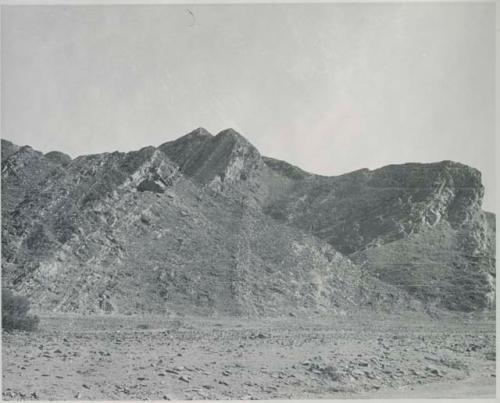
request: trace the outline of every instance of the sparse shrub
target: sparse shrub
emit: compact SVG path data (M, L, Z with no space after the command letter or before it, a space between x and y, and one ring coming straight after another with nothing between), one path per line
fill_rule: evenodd
M490 352L486 352L485 355L486 360L492 361L496 361L496 352L494 351L488 351Z
M28 298L24 296L16 295L10 290L2 287L2 329L6 331L16 330L34 331L37 327L40 319L34 315L28 315L28 313L30 306Z

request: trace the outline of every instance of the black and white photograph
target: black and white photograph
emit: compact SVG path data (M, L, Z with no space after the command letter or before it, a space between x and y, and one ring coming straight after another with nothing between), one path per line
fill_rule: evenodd
M496 399L496 38L496 5L495 1L232 2L180 1L172 2L5 2L0 6L1 130L1 219L2 401L122 401L382 399Z

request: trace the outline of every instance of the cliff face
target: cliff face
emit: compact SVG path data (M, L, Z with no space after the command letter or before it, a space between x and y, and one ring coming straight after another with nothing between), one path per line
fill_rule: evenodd
M337 177L309 177L299 180L278 198L265 206L265 211L273 217L309 232L326 241L364 268L384 281L401 287L426 302L432 302L451 309L469 310L480 309L494 306L495 282L495 231L486 215L481 209L481 202L484 190L481 181L481 175L477 170L454 162L445 161L432 164L409 164L388 166L374 171L362 170Z
M71 158L59 152L44 154L2 140L2 267L4 284L28 295L40 309L85 312L118 312L161 311L172 309L235 314L271 314L303 309L322 310L351 309L365 304L393 310L395 306L417 308L423 303L464 310L481 309L494 304L494 231L491 216L481 211L482 188L479 171L454 163L392 165L375 171L363 170L337 177L319 177L284 162L264 157L242 136L229 128L215 136L200 128L175 141L129 153L109 153ZM460 300L458 294L472 289L470 299Z
M471 168L451 162L444 162L434 164L407 164L399 166L389 166L374 171L362 170L337 177L319 177L315 176L300 180L278 200L266 206L267 212L274 217L291 223L299 227L307 229L338 247L340 251L349 254L359 250L396 240L436 225L444 219L456 228L473 221L479 209L483 193L479 172Z

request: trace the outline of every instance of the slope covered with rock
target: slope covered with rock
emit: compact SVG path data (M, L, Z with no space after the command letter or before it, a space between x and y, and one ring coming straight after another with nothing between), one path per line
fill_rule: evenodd
M256 148L231 128L214 136L200 128L174 141L128 153L117 152L71 158L58 151L44 154L2 140L2 271L4 284L28 295L40 309L85 312L160 312L171 310L234 314L271 314L305 310L346 310L361 306L418 308L421 303L462 310L480 309L493 305L494 285L494 217L481 211L482 185L477 170L454 163L392 165L375 171L362 170L334 178L310 174L285 162L261 156ZM463 302L457 297L465 289L471 296Z
M358 266L321 240L271 219L254 203L241 195L249 189L240 183L253 183L253 172L264 166L257 151L238 134L224 132L214 138L210 148L202 149L195 166L203 167L197 171L186 162L192 155L180 146L196 137L191 134L168 146L150 147L131 153L109 153L79 157L61 164L48 163L45 173L34 179L24 197L12 210L3 210L2 238L3 248L2 264L4 284L30 296L39 309L84 312L134 312L175 310L235 314L269 314L307 310L328 310L347 309L366 304L387 307L402 303L414 304L405 293L363 273ZM5 182L4 197L8 200L16 183ZM37 153L33 164L46 157Z
M452 309L467 310L482 309L494 306L495 284L495 241L494 214L482 212L481 203L484 191L479 171L464 165L448 161L438 163L393 165L372 171L365 169L336 177L309 176L298 180L278 197L265 205L264 209L272 217L311 233L327 242L384 281L404 288L423 301Z

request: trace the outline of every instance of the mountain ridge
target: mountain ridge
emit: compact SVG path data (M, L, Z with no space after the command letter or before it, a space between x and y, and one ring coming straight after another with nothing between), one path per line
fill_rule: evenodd
M312 177L321 178L335 178L358 173L372 173L384 169L392 167L423 166L433 166L437 165L450 166L454 165L458 167L470 169L475 171L480 175L480 171L473 167L456 161L448 160L443 160L431 162L416 162L394 163L377 168L372 169L368 168L361 168L356 170L334 175L327 175L310 172L279 158L271 157L262 155L262 158L267 165L277 170L281 169L293 171L298 178ZM148 148L163 149L170 144L178 143L181 141L191 140L195 137L206 139L210 139L226 132L230 132L235 134L249 144L251 144L247 139L232 128L225 129L221 131L215 136L203 127L198 128L176 139L167 141L157 146L150 145L142 147L141 149ZM61 158L66 163L68 159L72 160L90 155L97 155L108 154L119 151L80 155L73 158L70 155L58 150L54 150L44 153L37 151L55 162ZM26 147L35 151L30 145L19 146L7 139L1 138L2 145L1 149L20 148ZM495 211L483 210L488 213L496 215ZM2 151L2 161L5 158Z
M129 312L187 307L234 314L270 314L293 309L350 309L362 304L392 309L399 304L415 309L420 304L458 310L474 310L494 307L494 214L481 212L483 189L479 171L450 160L432 164L412 163L386 166L372 171L364 169L333 177L311 174L283 161L261 156L258 150L235 130L227 129L214 136L201 127L178 139L127 153L113 152L72 158L60 152L40 153L2 139L2 265L4 284L34 297L40 309L87 312ZM463 284L472 286L465 303L459 300L460 284L449 284L458 272ZM425 292L412 286L416 278L431 278L437 286ZM448 245L446 257L436 252L435 242ZM131 290L138 294L130 299L124 295ZM395 271L408 273L404 276L394 276Z

